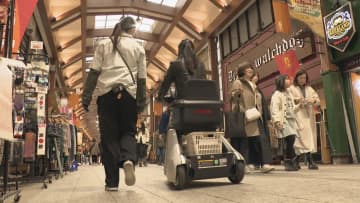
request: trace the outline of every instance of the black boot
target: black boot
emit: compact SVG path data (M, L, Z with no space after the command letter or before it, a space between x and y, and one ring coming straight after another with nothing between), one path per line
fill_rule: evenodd
M284 160L285 171L297 171L299 170L296 165L294 161L292 160L287 159L289 160Z
M307 155L308 165L308 169L313 170L318 170L318 167L313 160L312 154L310 152L305 155Z
M299 156L296 156L294 159L295 165L298 170L302 169L301 168L299 161Z

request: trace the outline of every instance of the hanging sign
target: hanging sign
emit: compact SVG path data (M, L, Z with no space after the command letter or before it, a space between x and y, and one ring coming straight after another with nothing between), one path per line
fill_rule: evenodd
M46 126L44 123L43 125L39 125L38 129L37 144L37 155L45 155L46 150L44 149L46 149L45 145L46 139Z
M45 155L45 149L46 131L46 121L45 114L46 100L46 96L47 95L38 93L37 98L37 119L38 127L37 146L37 155Z
M77 132L77 145L82 145L83 135L83 133L81 132Z
M36 50L42 50L43 48L43 42L41 41L31 41L30 48Z
M329 46L341 52L344 52L348 46L356 31L352 10L351 2L348 2L333 12L324 17L324 23L326 35L326 39Z

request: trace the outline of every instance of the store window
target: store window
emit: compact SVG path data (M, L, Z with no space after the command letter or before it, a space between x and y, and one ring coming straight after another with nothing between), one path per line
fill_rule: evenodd
M248 16L249 24L249 33L250 37L254 37L260 30L259 23L259 16L257 4L255 3L249 8L247 12Z
M258 0L253 4L236 19L232 22L230 26L225 29L220 35L221 49L222 57L225 57L233 52L239 48L243 45L248 41L254 37L260 32L274 22L272 7L272 0Z
M259 0L260 17L261 19L261 27L262 29L265 28L271 24L272 24L273 20L272 8L272 4L271 0Z
M223 55L224 57L228 55L230 52L231 51L230 46L230 39L228 30L228 29L224 31L226 32L223 32L221 39L222 39Z
M245 14L244 14L240 16L239 21L239 25L240 39L240 43L243 44L247 41L249 40L248 29L247 22L247 18Z
M239 41L238 24L236 20L231 26L230 28L231 40L231 49L232 47L231 51L233 51L237 49L238 47L239 49Z

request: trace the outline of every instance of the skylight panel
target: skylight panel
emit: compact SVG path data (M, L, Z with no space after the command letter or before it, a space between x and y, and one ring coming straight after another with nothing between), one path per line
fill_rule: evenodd
M106 23L106 17L108 16L95 16L95 29L101 29L105 27Z
M148 2L160 4L162 3L162 0L147 0Z
M141 24L138 26L138 30L144 32L151 32L152 30L152 25L145 24Z
M177 3L177 0L163 0L163 1L162 5L170 7L175 7Z

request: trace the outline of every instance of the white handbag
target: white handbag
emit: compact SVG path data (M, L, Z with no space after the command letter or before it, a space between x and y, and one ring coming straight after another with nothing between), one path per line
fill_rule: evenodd
M261 114L256 107L257 105L257 101L256 94L257 94L255 91L255 107L249 109L245 111L245 117L247 122L250 122L258 119L261 118Z
M249 122L259 119L261 117L261 113L258 111L256 107L253 107L253 108L246 110L245 115L246 120Z

